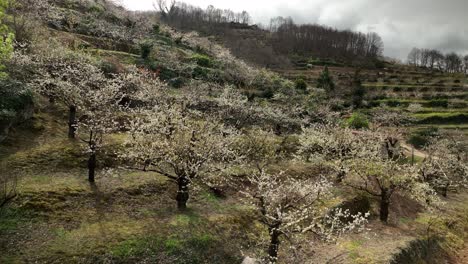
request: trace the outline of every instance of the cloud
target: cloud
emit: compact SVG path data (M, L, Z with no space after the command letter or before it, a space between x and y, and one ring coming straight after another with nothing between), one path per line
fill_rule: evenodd
M388 0L384 1L368 0L240 0L233 1L228 0L186 0L185 2L202 7L213 5L220 8L227 8L237 11L247 10L252 16L255 22L267 24L271 17L280 16L291 16L297 23L318 23L342 29L351 29L365 32L374 31L381 35L385 44L385 54L392 57L404 59L412 47L429 48L436 48L446 52L453 51L464 54L468 53L468 30L466 26L468 22L468 0L429 1L425 0ZM152 0L121 0L132 10L145 10L152 9Z

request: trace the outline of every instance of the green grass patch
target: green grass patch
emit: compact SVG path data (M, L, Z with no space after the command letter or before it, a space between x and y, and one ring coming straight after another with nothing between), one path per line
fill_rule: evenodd
M20 226L20 224L31 218L31 212L27 210L21 208L11 207L8 207L0 209L0 237L3 232L9 232L17 230Z
M130 53L119 51L108 50L100 49L88 49L86 50L95 56L102 57L115 57L121 62L125 64L132 65L137 63L137 62L140 57L138 55Z

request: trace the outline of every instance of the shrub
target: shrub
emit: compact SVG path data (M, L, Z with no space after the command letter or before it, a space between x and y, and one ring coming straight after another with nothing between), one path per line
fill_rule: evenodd
M175 71L162 65L157 62L153 61L151 61L146 64L146 65L149 69L155 72L158 72L160 80L167 81L174 78L179 77L179 74Z
M28 90L22 88L22 83L16 82L9 79L5 79L0 81L0 119L10 119L15 117L18 112L26 108L33 103L33 98L32 93Z
M295 88L298 90L302 91L306 91L307 89L307 84L303 78L298 78L297 80L296 78L295 84Z
M116 62L105 60L106 61L102 61L99 66L100 70L107 76L105 77L110 77L113 75L120 73L121 69L121 65L120 65Z
M274 94L274 92L271 88L267 88L269 89L264 90L261 95L262 98L270 99L273 98Z
M175 71L171 69L164 67L160 67L159 70L159 78L164 81L165 81L178 77L178 73Z
M184 81L183 78L179 77L175 77L177 78L173 78L168 81L168 84L173 87L176 88L180 88L184 85Z
M433 99L428 102L428 106L431 107L440 107L447 108L449 103L447 99Z
M142 42L144 43L140 43L140 53L142 58L144 59L148 59L153 47L153 44L150 42Z
M346 125L351 128L358 129L369 128L369 122L367 118L364 114L358 112L354 112L351 117L346 121Z
M158 34L160 33L160 25L158 24L154 24L152 27L152 33L157 35Z
M206 79L208 75L208 70L204 68L198 66L193 69L192 76L195 79Z
M91 13L102 14L105 10L103 6L96 4L94 4L90 6L88 11Z
M211 58L205 55L200 54L196 54L191 57L191 60L196 62L197 64L198 65L202 67L211 67L213 63L212 62Z

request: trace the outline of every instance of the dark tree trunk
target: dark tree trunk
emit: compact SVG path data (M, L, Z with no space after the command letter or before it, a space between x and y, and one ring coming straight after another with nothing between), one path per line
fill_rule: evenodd
M449 184L445 184L441 189L441 193L442 191L441 195L446 198L448 197L448 194Z
M270 236L270 244L268 250L269 259L270 263L276 263L278 258L278 254L280 242L280 232L277 231L277 228L269 228Z
M93 151L89 158L88 163L88 178L89 182L93 182L95 181L95 177L96 161L96 153Z
M387 191L382 191L380 205L380 220L383 222L387 223L388 221L389 212L390 200L389 196Z
M189 191L188 186L189 188L189 180L187 177L183 176L178 178L178 190L176 198L179 211L180 210L185 210L187 207L187 202L189 198Z
M76 117L76 106L72 105L70 106L69 107L69 118L68 129L69 127L68 133L68 137L73 139L76 135L76 124L77 126Z
M337 183L342 183L346 176L346 170L345 172L342 168L342 170L340 170L338 174L336 179Z

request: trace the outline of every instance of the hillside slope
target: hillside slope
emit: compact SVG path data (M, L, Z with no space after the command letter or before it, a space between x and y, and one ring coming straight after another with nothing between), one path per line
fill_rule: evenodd
M355 213L370 213L369 222L365 229L344 234L333 241L322 242L315 233L301 233L294 239L283 239L278 263L406 263L399 260L415 261L410 263L456 263L456 251L462 249L467 237L467 197L464 190L439 199L446 203L439 215L427 210L403 192L392 197L391 213L387 223L379 221L379 200L336 181L337 166L334 160L303 161L298 150L303 142L303 129L334 123L336 130L359 135L355 130L345 129L342 121L352 109L336 112L331 110L325 92L314 87L320 68L272 72L254 67L235 57L225 48L195 33L182 33L160 23L151 14L135 14L104 0L42 0L32 10L21 11L36 22L32 26L38 34L31 33L30 43L18 47L8 68L9 77L30 90L34 109L28 118L16 122L0 145L0 174L17 178L17 194L7 206L0 209L0 263L241 263L246 256L263 258L271 233L261 220L261 213L243 194L253 185L246 182L257 168L245 160L259 161L270 157L265 166L273 174L286 177L285 182L321 182L329 178L332 199L321 201L318 207L328 216L328 209L349 208ZM227 170L216 170L206 174L211 181L193 182L187 210L177 210L175 200L180 191L172 179L163 173L146 169L154 160L144 159L144 169L136 168L125 159L132 136L132 121L139 119L149 108L154 118L146 122L161 123L165 143L175 132L171 128L184 125L213 123L220 127L226 127L221 136L237 135L233 152L243 148L247 150L241 163ZM73 67L82 67L103 76L102 87L109 80L127 93L116 102L124 109L113 113L112 121L117 128L105 134L97 152L97 182L87 181L90 150L85 127L78 126L76 139L66 137L72 123L69 116L70 104L52 91L58 86L82 87L91 86L85 97L102 88L99 83L86 83L95 76L85 76ZM421 89L430 84L447 86L446 96L452 96L455 87L464 97L466 80L456 76L437 75L397 68L380 71L363 71L363 80L368 89L377 90L382 84L403 89L383 98L368 98L371 105L388 99L399 100L395 106L403 107L409 95L406 86ZM191 155L202 137L191 126L178 140L190 143L182 156L197 159L199 155ZM92 121L92 113L111 106L99 98L87 113L86 104L78 105L78 123ZM354 68L331 68L332 75L345 92ZM450 106L431 106L431 97L412 100L428 107L451 110L453 98L449 97ZM296 87L294 81L303 74L310 86L306 90ZM142 151L157 152L157 142L147 142ZM171 114L164 119L158 115L167 104ZM234 157L213 157L215 163L229 162ZM229 181L241 179L241 189ZM143 128L142 135L151 134Z

